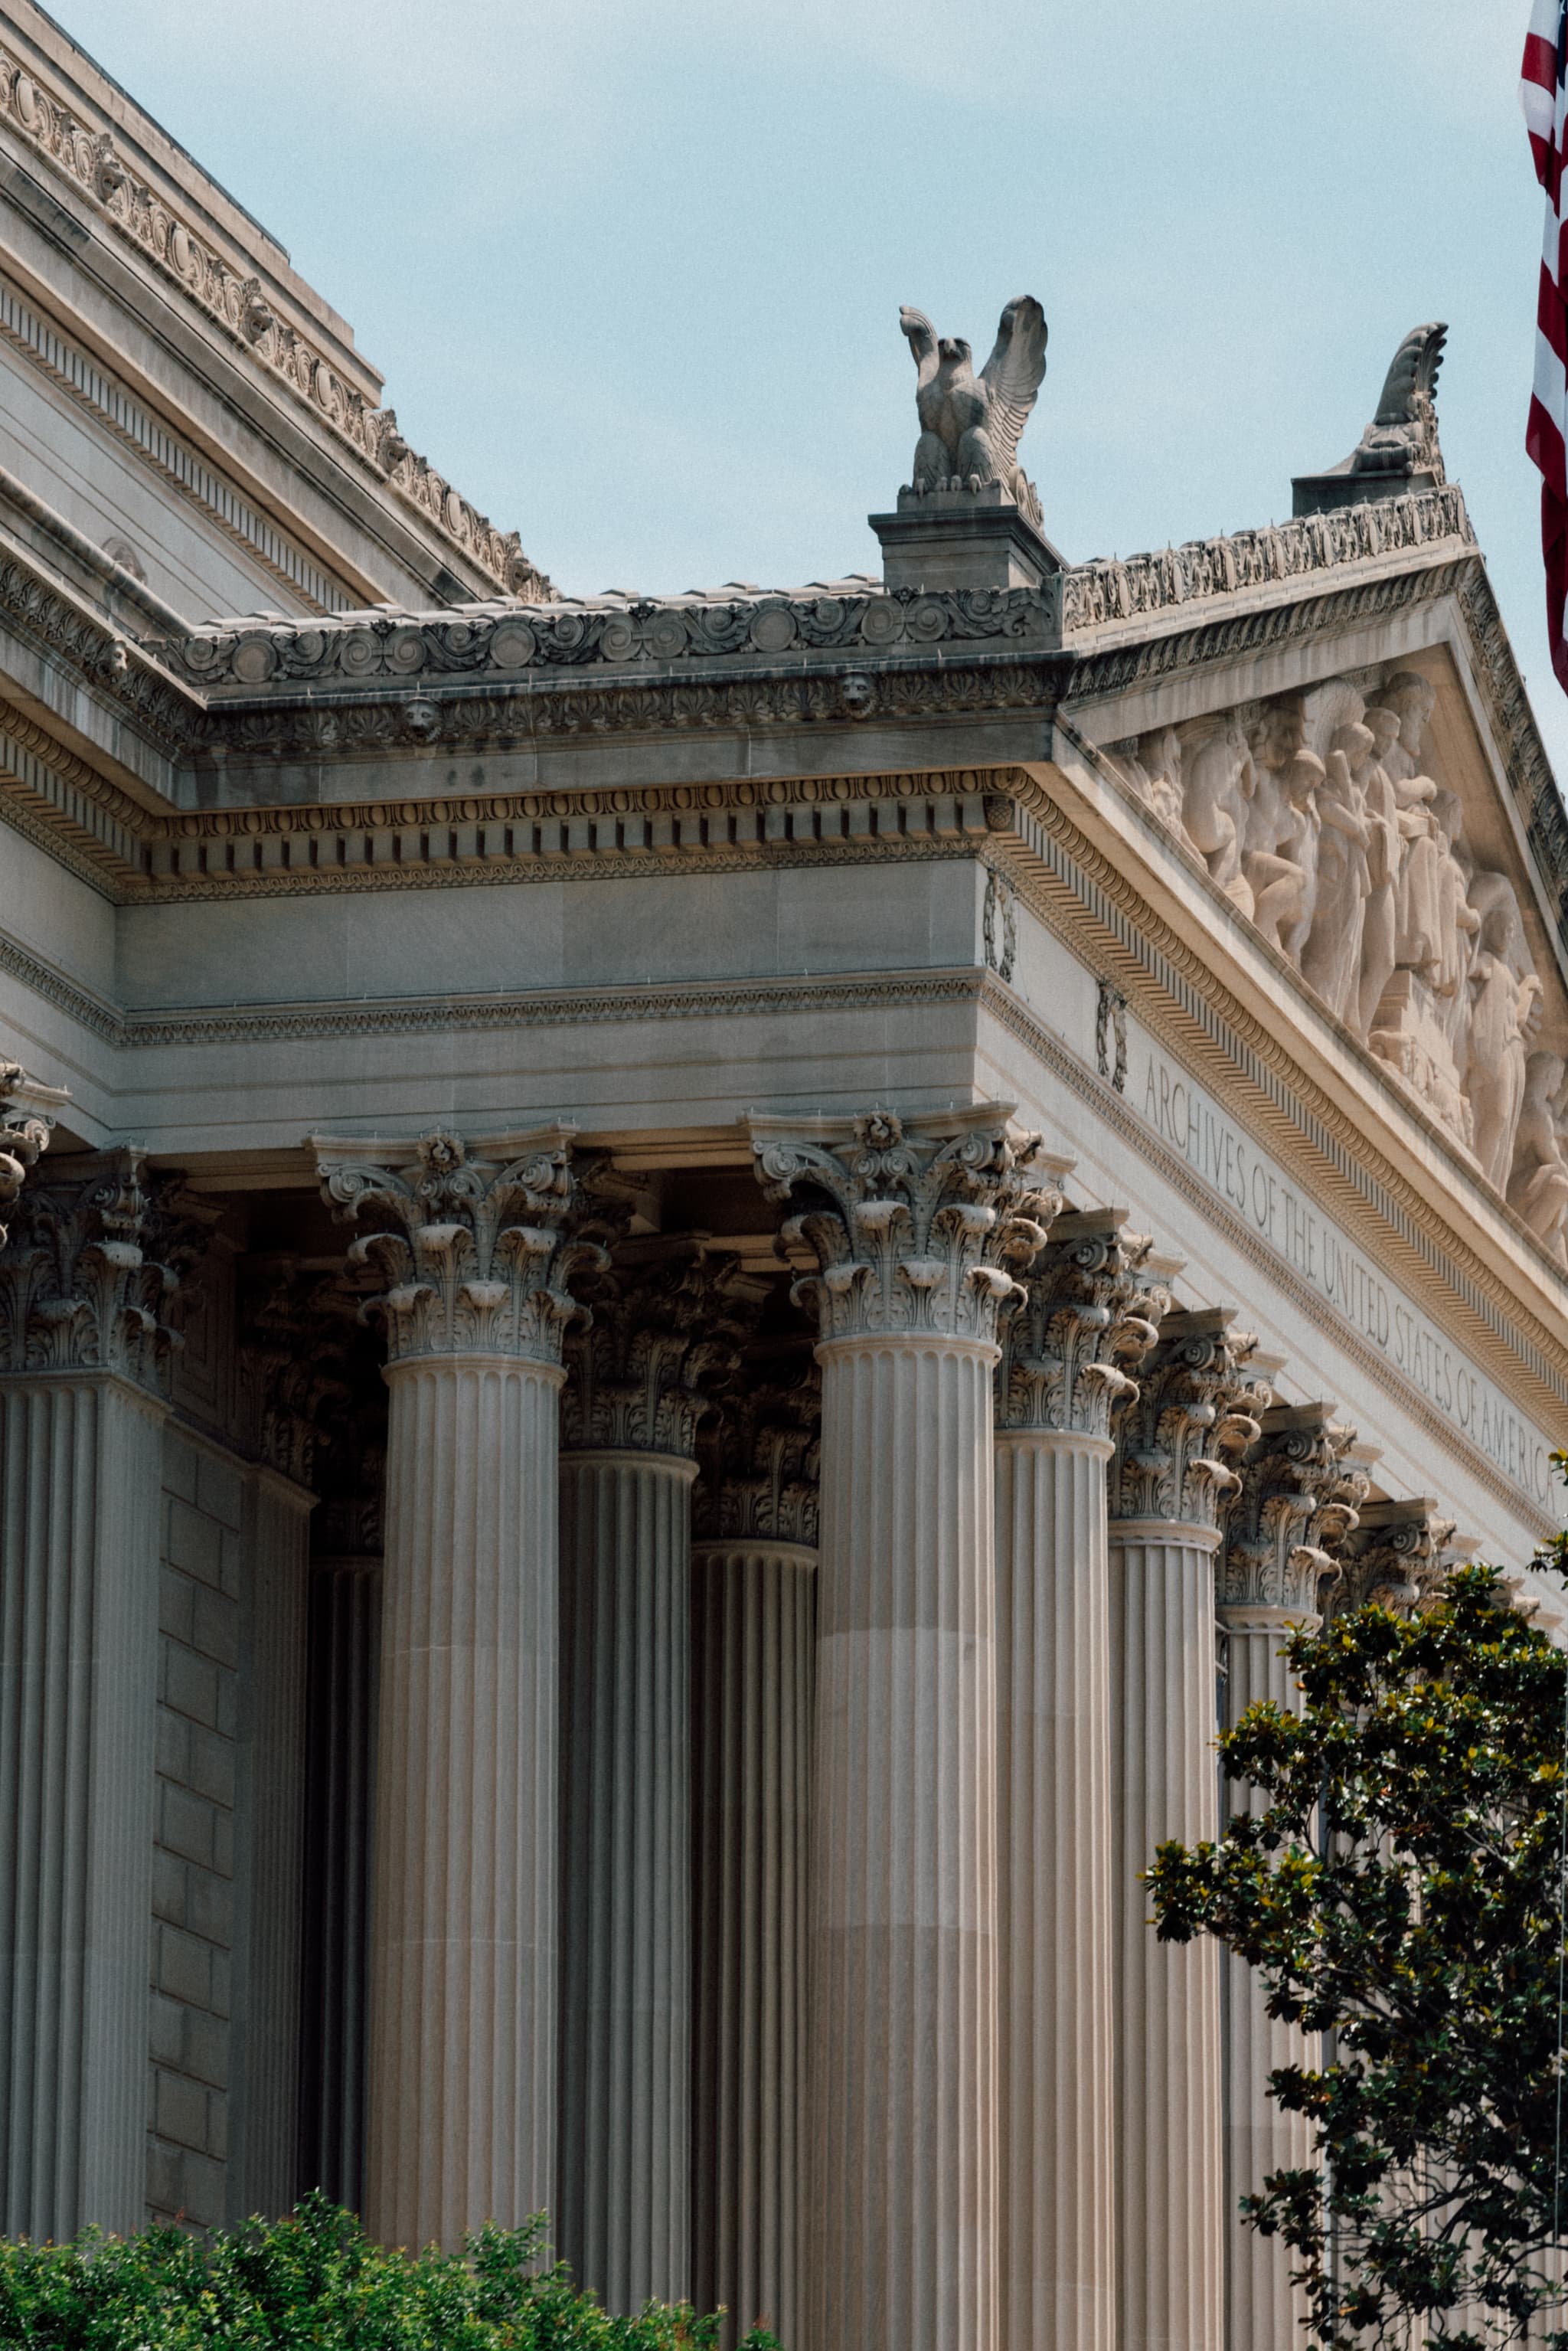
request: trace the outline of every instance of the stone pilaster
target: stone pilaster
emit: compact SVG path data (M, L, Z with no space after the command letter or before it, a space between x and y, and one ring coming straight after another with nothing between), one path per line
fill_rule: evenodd
M1257 1394L1243 1368L1255 1343L1229 1332L1229 1309L1167 1313L1133 1397L1116 1417L1110 1527L1113 1700L1118 1718L1113 1799L1117 2038L1116 2220L1119 2351L1221 2351L1225 2302L1219 1955L1206 1938L1181 1948L1156 1940L1141 1876L1166 1839L1191 1844L1218 1833L1213 1574L1220 1499L1237 1485L1229 1459L1257 1435Z
M694 1932L693 2296L700 2309L727 2308L726 2342L760 2318L787 2344L800 2343L806 2143L807 1915L820 1396L816 1365L795 1364L794 1377L741 1373L705 1426L694 1505L693 1580L695 1785Z
M1281 1646L1291 1627L1318 1624L1322 1594L1338 1578L1338 1554L1355 1526L1368 1480L1347 1459L1355 1433L1333 1425L1330 1407L1319 1403L1266 1411L1258 1436L1239 1462L1240 1487L1225 1510L1225 1541L1218 1561L1218 1607L1226 1658L1223 1721L1233 1728L1250 1706L1263 1701L1293 1711L1301 1703ZM1268 2093L1269 2075L1275 2068L1314 2062L1314 2043L1296 2026L1270 2017L1255 1971L1226 1954L1221 1960L1226 2095L1227 2339L1232 2345L1288 2341L1299 2337L1305 2304L1291 2283L1291 2255L1277 2238L1263 2239L1239 2218L1239 2198L1259 2191L1267 2174L1312 2161L1311 2125L1280 2108ZM1223 1796L1231 1812L1261 1806L1260 1795L1228 1781Z
M162 1459L175 1292L202 1236L178 1211L176 1178L150 1178L141 1152L131 1149L63 1163L50 1183L27 1185L0 1267L0 1938L5 2008L0 2016L0 2225L6 2233L63 2239L90 2221L129 2232L144 2219Z
M1112 2351L1115 2313L1113 2204L1114 2018L1111 1792L1113 1730L1106 1480L1112 1405L1136 1393L1131 1373L1152 1344L1166 1297L1139 1280L1150 1242L1124 1231L1119 1210L1059 1216L1021 1292L1004 1309L997 1383L996 1502L1000 1917L999 1975L1003 2342L1028 2342L1042 2351Z
M805 2339L821 2350L887 2339L916 2351L991 2351L998 2340L998 1954L993 1400L997 1316L1060 1201L1046 1186L1037 1138L1019 1136L994 1103L915 1121L880 1112L852 1122L751 1122L758 1174L770 1198L794 1202L787 1245L814 1253L818 1270L796 1292L816 1312L822 1377L821 1498L811 1873L811 2126Z
M570 1347L570 1380L562 1405L561 1517L564 1725L564 1980L558 2240L564 2256L613 2312L633 2313L647 2298L683 2299L690 2282L691 2044L691 1488L696 1473L695 1437L712 1379L729 1374L764 1290L696 1240L623 1242L615 1263L586 1286L592 1322Z
M366 2220L384 2242L456 2244L487 2217L509 2225L554 2204L558 1928L558 1410L562 1332L576 1311L569 1286L592 1248L567 1238L570 1129L468 1140L442 1129L403 1146L319 1141L316 1147L327 1198L363 1228L350 1261L378 1268L387 1285L369 1307L385 1325L390 1405L372 1906Z

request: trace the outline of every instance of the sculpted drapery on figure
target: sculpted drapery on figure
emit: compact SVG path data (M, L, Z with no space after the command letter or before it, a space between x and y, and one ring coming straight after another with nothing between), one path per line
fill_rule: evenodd
M1162 727L1112 747L1118 769L1149 811L1204 865L1211 880L1459 1145L1558 1261L1568 1261L1568 1217L1558 1167L1568 1169L1568 1100L1553 1107L1563 1079L1531 1064L1546 1009L1515 884L1506 873L1479 866L1466 832L1462 801L1431 774L1427 737L1437 698L1429 677L1398 667L1376 684L1361 672L1297 693Z

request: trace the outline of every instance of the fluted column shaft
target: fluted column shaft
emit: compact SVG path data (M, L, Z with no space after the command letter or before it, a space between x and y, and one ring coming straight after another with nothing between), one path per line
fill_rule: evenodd
M997 1959L995 1597L991 1450L994 1345L913 1333L823 1343L821 1489L811 1914L812 2209L807 2341L818 2351L887 2339L943 2351L993 2345L997 2333Z
M511 2226L553 2202L556 1946L557 1605L557 1365L507 1357L417 1356L389 1364L386 1531L371 1938L371 2043L366 2221L382 2242L454 2245L488 2217Z
M310 1494L265 1467L253 1473L245 1513L248 1581L241 1658L240 1767L241 1803L238 1861L244 1938L236 1977L235 2010L244 2025L244 2084L230 2137L231 2215L237 2220L256 2213L275 2218L289 2210L298 2196L299 2045L304 1809L306 1614Z
M998 1432L996 1442L997 1613L1001 1648L998 1679L998 1808L1003 1932L1000 1949L1002 2221L1007 2339L1054 2351L1108 2351L1113 2339L1115 2287L1113 2175L1113 2060L1110 1650L1105 1468L1112 1443L1093 1435L1036 1428Z
M6 1986L0 2028L0 2225L5 2233L64 2239L89 2222L129 2233L145 2219L154 1740L158 1681L158 1573L163 1407L136 1385L105 1372L6 1375L0 1383L0 1958Z
M728 2341L760 2319L790 2347L800 2344L804 2191L808 1941L807 1911L816 1549L750 1535L693 1546L693 1590L697 1821L694 1909L698 1952L694 2070L694 2297L701 2308L726 2307Z
M1225 2174L1227 2228L1227 2343L1231 2348L1299 2340L1306 2298L1290 2283L1294 2256L1278 2237L1264 2238L1240 2220L1239 2198L1261 2191L1265 2177L1275 2170L1309 2167L1312 2161L1313 2136L1310 2120L1283 2111L1268 2093L1269 2075L1276 2067L1313 2063L1314 2044L1299 2026L1268 2016L1265 1994L1255 1970L1226 1952L1221 1959L1225 2061ZM1233 1729L1251 1705L1269 1700L1287 1711L1298 1711L1301 1701L1281 1646L1299 1616L1281 1608L1221 1605L1219 1615L1225 1636L1224 1723ZM1228 1782L1224 1792L1229 1811L1265 1808L1261 1792Z
M363 2205L367 2083L371 1865L382 1561L358 1555L312 1560L309 1590L305 1907L313 1929L307 1945L302 2022L300 2182L358 2211Z
M1221 2351L1224 2318L1221 2063L1218 1950L1206 1937L1182 1947L1156 1940L1140 1876L1166 1839L1190 1844L1217 1835L1218 1768L1214 1749L1216 1667L1213 1576L1216 1531L1180 1521L1112 1520L1110 1530L1112 1642L1119 1685L1113 1696L1119 1722L1113 1800L1117 1999L1117 2209L1121 2219L1119 2351Z
M1000 2339L998 2032L997 1604L992 1441L998 1311L1022 1295L1015 1270L1031 1261L1061 1203L1038 1137L1013 1127L1009 1105L986 1102L917 1122L878 1109L850 1121L751 1121L757 1172L768 1197L794 1204L786 1241L810 1250L818 1268L794 1292L816 1304L821 1374L821 1509L811 1868L811 2150L806 2341L813 2351L894 2341L912 2351L991 2351Z
M561 1458L561 1568L565 1702L562 2006L559 2243L579 2276L614 2311L633 2313L647 2298L681 2299L688 2289L691 2030L690 1855L690 1494L696 1462L685 1457L624 1448L582 1448Z
M561 1333L577 1311L568 1285L580 1263L602 1261L603 1250L565 1235L572 1197L569 1129L556 1127L476 1141L439 1129L402 1144L316 1139L323 1191L343 1217L367 1227L348 1252L351 1264L376 1266L389 1285L365 1306L387 1331L389 1405L371 1946L371 2043L366 2161L366 2224L383 2241L457 2245L487 2219L513 2227L554 2203L559 1893L559 1410Z

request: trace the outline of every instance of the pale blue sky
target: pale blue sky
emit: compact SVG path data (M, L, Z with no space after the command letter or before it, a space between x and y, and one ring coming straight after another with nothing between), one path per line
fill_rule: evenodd
M1568 780L1568 712L1544 653L1536 478L1522 455L1542 215L1515 93L1528 0L54 0L60 21L288 246L297 266L352 323L411 440L570 591L680 590L736 578L781 586L877 565L865 518L908 476L914 371L896 321L906 300L986 351L1005 298L1035 292L1050 320L1050 371L1022 448L1052 537L1071 559L1145 548L1288 515L1291 473L1333 465L1354 445L1405 329L1432 317L1451 325L1439 402L1445 457L1466 495L1561 778Z

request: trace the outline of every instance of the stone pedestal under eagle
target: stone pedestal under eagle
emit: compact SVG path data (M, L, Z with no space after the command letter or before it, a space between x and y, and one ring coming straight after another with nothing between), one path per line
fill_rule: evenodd
M1045 373L1047 326L1040 304L1031 297L1012 299L1002 311L995 348L978 377L973 371L971 345L960 338L937 337L929 319L914 308L902 308L899 320L918 367L916 402L921 431L915 455L911 487L918 496L936 491L976 491L998 484L1038 528L1042 520L1036 491L1016 462L1017 446Z

